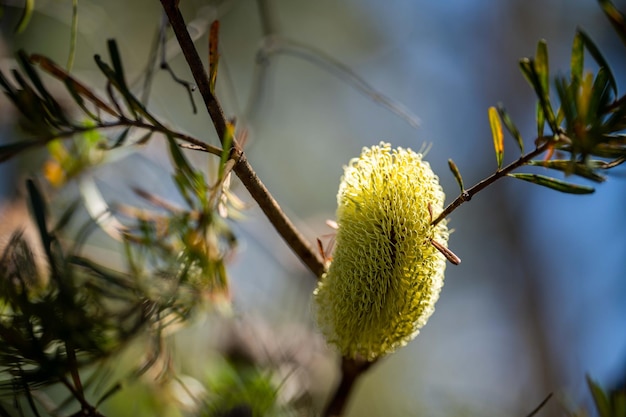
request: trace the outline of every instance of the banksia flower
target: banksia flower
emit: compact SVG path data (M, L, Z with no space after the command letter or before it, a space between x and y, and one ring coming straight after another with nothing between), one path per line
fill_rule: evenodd
M447 247L448 231L445 220L431 226L432 215L442 211L445 197L437 177L419 153L403 148L392 149L389 144L381 142L379 146L363 149L360 157L351 160L344 173L338 192L337 229L333 259L326 274L322 277L314 294L316 316L319 327L329 342L337 346L344 356L365 358L371 360L392 352L414 338L433 312L443 281L446 259L431 242L435 241L444 251Z

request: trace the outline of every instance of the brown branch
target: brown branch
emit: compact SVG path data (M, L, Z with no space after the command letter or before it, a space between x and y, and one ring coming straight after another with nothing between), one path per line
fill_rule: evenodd
M358 378L370 368L375 362L370 362L360 359L352 359L344 357L343 356L341 366L341 379L338 387L323 413L322 414L323 417L339 417L343 415L349 399L350 394Z
M256 201L276 230L307 267L319 278L325 271L324 262L317 253L314 247L296 228L283 211L251 167L242 151L235 142L230 156L236 161L233 170ZM225 117L219 102L212 92L207 74L200 57L187 30L184 19L177 6L178 0L161 0L164 9L202 97L212 121L220 141L224 139L227 125Z
M551 138L540 138L535 142L544 142L539 146L538 146L531 152L522 156L517 160L508 165L503 168L498 170L488 177L468 189L463 191L458 197L443 210L438 217L431 222L433 226L437 224L448 216L457 208L464 203L470 200L476 194L499 179L505 176L528 162L535 157L543 153L552 145Z
M300 258L305 265L314 273L316 277L320 277L325 272L325 268L324 264L318 256L315 247L298 231L289 218L285 216L281 208L264 185L260 180L247 160L244 154L240 151L239 156L233 170L260 207L264 213L276 230L285 240L290 247Z
M220 142L225 137L226 127L226 120L221 106L211 91L210 84L207 74L201 59L195 48L193 41L187 30L186 24L182 15L178 7L178 0L161 0L162 5L165 12L183 53L211 118Z

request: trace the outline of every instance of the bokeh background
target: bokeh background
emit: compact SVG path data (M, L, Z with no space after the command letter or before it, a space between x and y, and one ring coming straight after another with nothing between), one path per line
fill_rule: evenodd
M596 41L612 66L620 87L624 87L625 51L594 0L426 1L317 0L217 1L180 0L186 19L196 25L198 50L206 57L208 24L217 17L221 22L218 94L229 116L234 116L250 130L246 149L250 162L281 205L311 239L333 232L323 222L334 217L336 191L343 166L364 147L383 141L417 150L429 144L427 159L438 174L450 202L459 190L447 166L448 157L455 160L468 186L491 174L496 167L486 109L502 101L516 122L530 150L536 133L533 93L517 68L518 59L533 55L538 40L547 39L551 69L566 74L574 31L580 26ZM556 394L542 415L558 415L587 403L586 373L609 388L625 382L626 370L626 248L624 211L626 180L620 168L591 196L570 196L507 178L486 189L451 215L451 248L464 260L460 266L448 266L445 285L435 314L413 343L377 364L359 383L349 405L348 416L514 416L527 415L550 391ZM232 187L249 205L245 219L233 225L241 242L230 268L235 314L254 323L248 326L261 350L316 350L309 357L311 386L322 401L336 382L335 355L318 340L310 315L310 298L316 281L270 227L240 184ZM80 1L77 59L74 74L103 88L92 58L96 53L106 56L106 39L117 39L129 78L140 81L162 15L157 1ZM14 35L11 28L20 11L7 2L2 23L2 69L12 67L12 52L19 48L45 54L63 64L67 58L71 1L36 1L36 13L25 33ZM175 199L166 168L168 160L155 149L123 157L98 171L98 182L109 200L133 198L126 184L139 184ZM317 65L299 56L269 52L263 21L282 37L311 46L346 65L373 88L403 105L422 120L417 129L334 73L330 64ZM202 110L193 115L187 94L164 73L158 73L151 92L150 108L173 126L213 143L218 143L209 119ZM3 195L14 196L18 175L36 170L34 164L23 161L0 166ZM203 355L202 341L219 337L224 328L211 323L195 326L195 335L177 349ZM2 142L13 137L11 113L3 100L0 114ZM172 66L180 77L192 79L173 43L169 50ZM506 140L505 161L516 160L519 151L512 140ZM299 339L289 349L276 333ZM208 166L205 155L192 156L199 166ZM129 411L118 403L116 412Z

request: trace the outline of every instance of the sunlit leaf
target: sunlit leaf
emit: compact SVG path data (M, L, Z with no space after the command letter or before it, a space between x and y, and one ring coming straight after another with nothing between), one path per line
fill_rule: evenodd
M498 169L502 168L503 157L504 151L503 132L501 122L496 108L492 106L488 111L494 146L495 151L497 160Z
M515 140L522 154L524 151L524 147L523 140L520 133L518 129L510 117L505 108L501 105L499 105L497 110L499 115L507 130Z
M557 179L537 174L517 173L509 173L508 176L516 178L549 188L562 192L572 194L589 194L595 192L594 188L565 182Z
M458 168L452 159L448 159L448 165L456 180L461 192L464 192L465 190L463 182L462 177Z

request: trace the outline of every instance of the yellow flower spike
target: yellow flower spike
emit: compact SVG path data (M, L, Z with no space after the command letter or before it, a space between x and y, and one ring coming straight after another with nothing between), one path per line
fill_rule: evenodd
M317 324L329 342L337 346L343 355L349 357L361 357L372 360L394 351L414 338L433 312L443 282L446 259L431 242L436 241L439 246L446 248L449 235L445 220L432 227L430 211L442 212L445 195L428 163L422 160L422 155L403 148L391 149L390 144L381 142L378 146L363 149L360 157L353 159L345 169L338 193L337 230L333 260L314 293Z

